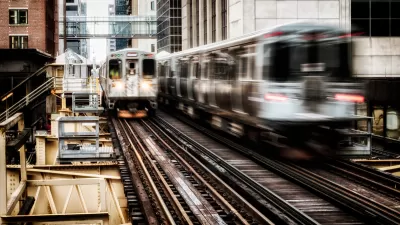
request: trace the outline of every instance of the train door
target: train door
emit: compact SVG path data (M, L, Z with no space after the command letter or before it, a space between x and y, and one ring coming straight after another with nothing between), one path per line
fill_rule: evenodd
M202 56L204 57L201 62L203 63L199 64L201 68L201 72L200 79L198 79L195 85L195 98L197 98L199 103L207 104L208 102L207 96L208 88L208 81L210 65L210 58L207 56Z
M240 55L241 65L239 78L241 94L242 95L241 102L243 112L248 113L249 115L253 115L258 110L255 108L260 103L255 103L251 99L257 91L259 82L255 79L257 75L256 72L256 45L250 45L246 47L245 54Z
M245 55L246 53L246 49L236 49L231 52L231 54L235 56L236 62L235 69L233 75L231 79L231 83L232 87L231 94L232 110L239 113L244 113L243 103L242 100L243 96L242 85L241 80L245 78L247 75L247 59Z
M127 95L130 96L139 96L139 66L138 59L130 59L126 60L126 71Z
M180 70L178 82L179 82L179 92L180 96L187 99L188 97L188 91L187 93L188 87L187 89L188 83L188 78L190 74L190 62L189 58L183 58L179 60L180 67L179 65Z
M217 107L215 96L216 85L215 80L216 65L214 61L215 59L215 54L211 54L213 55L210 55L210 60L211 58L208 68L209 66L208 74L207 87L208 87L207 96L207 100L209 105L215 107Z
M166 78L167 62L159 62L158 65L158 72L157 70L158 76L158 83L159 91L162 93L166 93L166 86L165 82Z
M172 66L171 71L168 78L167 79L168 89L168 93L173 96L177 96L176 84L176 80L178 68L178 66L173 60L171 66Z
M231 91L232 85L230 81L234 66L234 62L232 57L226 53L219 53L214 60L214 75L215 91L215 95L216 105L222 109L228 110L232 110L231 98Z
M112 96L120 96L123 94L125 87L123 80L122 81L123 75L123 71L122 69L123 63L121 59L110 59L108 64L109 72L108 76L109 74L110 83L108 84L108 88L110 91L109 95Z
M198 80L200 77L200 65L199 58L200 57L196 56L191 60L191 73L188 82L188 97L191 101L192 100L198 101L198 97L197 99L195 92L196 93L195 87L199 84Z

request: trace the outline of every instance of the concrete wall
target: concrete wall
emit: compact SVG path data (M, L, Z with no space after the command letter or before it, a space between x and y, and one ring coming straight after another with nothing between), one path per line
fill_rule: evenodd
M154 44L155 48L154 54L155 53L157 52L157 39L133 39L132 42L132 47L134 48L138 48L140 50L151 52L151 45Z
M354 69L353 71L356 76L363 77L400 77L400 38L396 37L357 37L359 38L354 38L355 44L353 52L354 60L353 58L354 65Z

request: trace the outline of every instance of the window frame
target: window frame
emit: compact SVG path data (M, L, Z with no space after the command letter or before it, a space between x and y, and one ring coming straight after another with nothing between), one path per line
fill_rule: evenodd
M9 48L12 49L28 49L29 47L29 36L27 35L10 35L9 38ZM15 42L14 43L13 38L17 38L18 46L16 47L14 46ZM26 39L25 40L25 41L22 40ZM24 44L25 43L27 44Z
M360 27L365 27L364 33L365 32L362 36L371 37L400 37L400 31L396 32L396 29L393 29L397 26L394 24L400 25L400 12L397 16L392 14L394 9L400 9L400 0L386 0L382 1L372 0L351 0L351 8L354 7L352 11L356 11L355 3L365 3L368 7L369 11L368 12L368 17L356 17L351 14L351 25L356 27L358 23ZM378 11L382 8L378 7L372 5L375 4L383 4L388 3L387 13L387 17L384 13L384 18L380 18L373 15L373 9ZM377 27L382 27L382 25L387 26L387 30L377 29ZM398 7L393 7L395 3Z
M10 8L9 11L9 25L28 25L28 9L18 9ZM21 20L21 16L20 14L21 12L25 12L25 23L20 22ZM12 15L11 15L12 12L17 15L13 15L15 17L14 20L15 23L11 23L11 19Z

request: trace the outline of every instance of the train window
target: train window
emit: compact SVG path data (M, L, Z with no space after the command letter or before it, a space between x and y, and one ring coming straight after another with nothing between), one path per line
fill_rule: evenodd
M200 77L201 72L199 62L194 62L193 65L193 69L194 75L193 77L197 79L201 78Z
M143 63L143 77L153 77L155 74L155 60L153 59L144 59L142 65Z
M158 66L158 76L160 77L164 77L165 75L165 66L163 64L159 63Z
M180 78L187 78L189 73L189 65L188 61L181 61L180 64Z
M208 79L209 75L208 77L209 71L209 62L205 62L204 64L203 73L203 79Z
M272 45L266 44L263 49L263 73L262 71L263 76L263 80L267 80L268 79L270 74L271 66L272 54L271 56L272 50Z
M122 77L122 61L119 59L111 59L113 60L109 60L109 77L112 79L121 79Z

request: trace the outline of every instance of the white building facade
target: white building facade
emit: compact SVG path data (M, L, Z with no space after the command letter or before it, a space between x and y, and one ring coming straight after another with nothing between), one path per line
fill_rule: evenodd
M132 0L132 15L137 16L142 16L146 17L149 16L156 17L157 13L156 6L156 0ZM152 39L148 38L146 39L132 39L132 46L133 48L137 48L144 51L147 51L156 53L157 49L157 39L153 38ZM131 29L134 30L136 29Z

